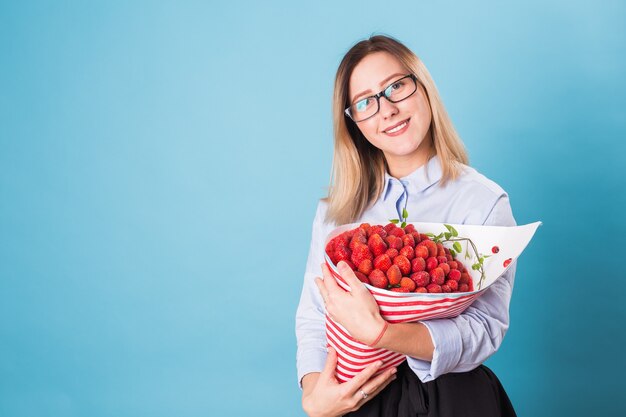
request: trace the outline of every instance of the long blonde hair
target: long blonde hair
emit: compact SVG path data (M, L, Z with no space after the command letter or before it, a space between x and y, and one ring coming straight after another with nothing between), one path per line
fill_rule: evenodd
M345 115L344 110L349 105L349 79L356 65L367 55L377 52L387 52L400 61L418 80L423 87L427 95L432 115L430 130L436 153L439 157L442 167L442 185L459 175L459 163L468 164L467 153L445 109L433 80L422 61L409 49L397 40L386 35L376 35L355 44L346 54L339 65L335 79L333 101L334 151L326 217L326 221L332 221L339 225L354 222L360 218L365 210L375 203L384 188L385 173L388 168L383 152L369 143L354 122Z

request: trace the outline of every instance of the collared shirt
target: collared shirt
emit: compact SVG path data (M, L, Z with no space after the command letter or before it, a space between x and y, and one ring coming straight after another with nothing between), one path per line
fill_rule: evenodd
M461 175L444 186L440 184L442 169L439 159L436 155L424 165L405 177L398 179L386 174L384 188L379 198L372 207L366 210L358 221L386 225L392 217L401 219L402 209L407 208L409 222L426 222L460 224L511 226L516 225L510 206L508 196L502 188L472 168L463 165ZM408 365L423 382L430 381L445 373L470 371L480 365L499 348L509 325L509 305L514 282L515 264L512 264L505 274L493 284L461 314L456 318L427 320L421 322L428 328L434 344L433 362L407 357ZM300 302L296 312L297 366L298 382L308 373L322 371L326 360L327 350L323 301L313 279L322 276L321 264L324 260L324 244L326 237L337 225L324 221L328 203L319 201L312 229L312 238L305 273Z

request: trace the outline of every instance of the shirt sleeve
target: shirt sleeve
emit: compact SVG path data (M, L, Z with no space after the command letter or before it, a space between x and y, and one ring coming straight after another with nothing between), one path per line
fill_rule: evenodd
M313 372L319 372L323 370L327 354L327 346L323 300L314 281L315 277L322 276L321 265L323 259L325 234L326 228L324 224L325 210L325 203L319 202L313 223L311 243L304 277L304 281L300 300L296 314L296 322L297 354L296 358L298 383L302 389L301 380L307 374Z
M509 326L509 305L514 281L516 265L514 261L505 273L497 280L461 314L455 318L428 320L421 322L428 328L434 344L434 351L432 363L407 356L409 366L423 382L434 380L440 375L452 372L464 372L474 369L490 357L499 347ZM502 194L496 201L483 223L485 225L516 226L507 194Z

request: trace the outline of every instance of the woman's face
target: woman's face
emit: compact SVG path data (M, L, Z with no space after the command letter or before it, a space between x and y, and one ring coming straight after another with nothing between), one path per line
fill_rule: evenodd
M367 140L374 146L383 152L390 169L390 174L398 177L405 176L426 162L431 151L432 141L429 129L431 122L431 112L424 88L417 82L417 91L407 98L397 103L392 103L384 97L379 98L380 109L374 116L356 124ZM393 56L386 52L376 52L368 55L360 61L354 69L349 80L349 100L351 104L363 98L376 94L397 80L409 74L408 70Z

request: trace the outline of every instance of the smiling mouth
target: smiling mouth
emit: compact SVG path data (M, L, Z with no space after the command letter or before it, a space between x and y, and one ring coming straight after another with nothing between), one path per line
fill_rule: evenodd
M400 132L408 125L410 118L409 118L395 126L391 128L384 131L383 132L383 133L390 134L392 135Z

